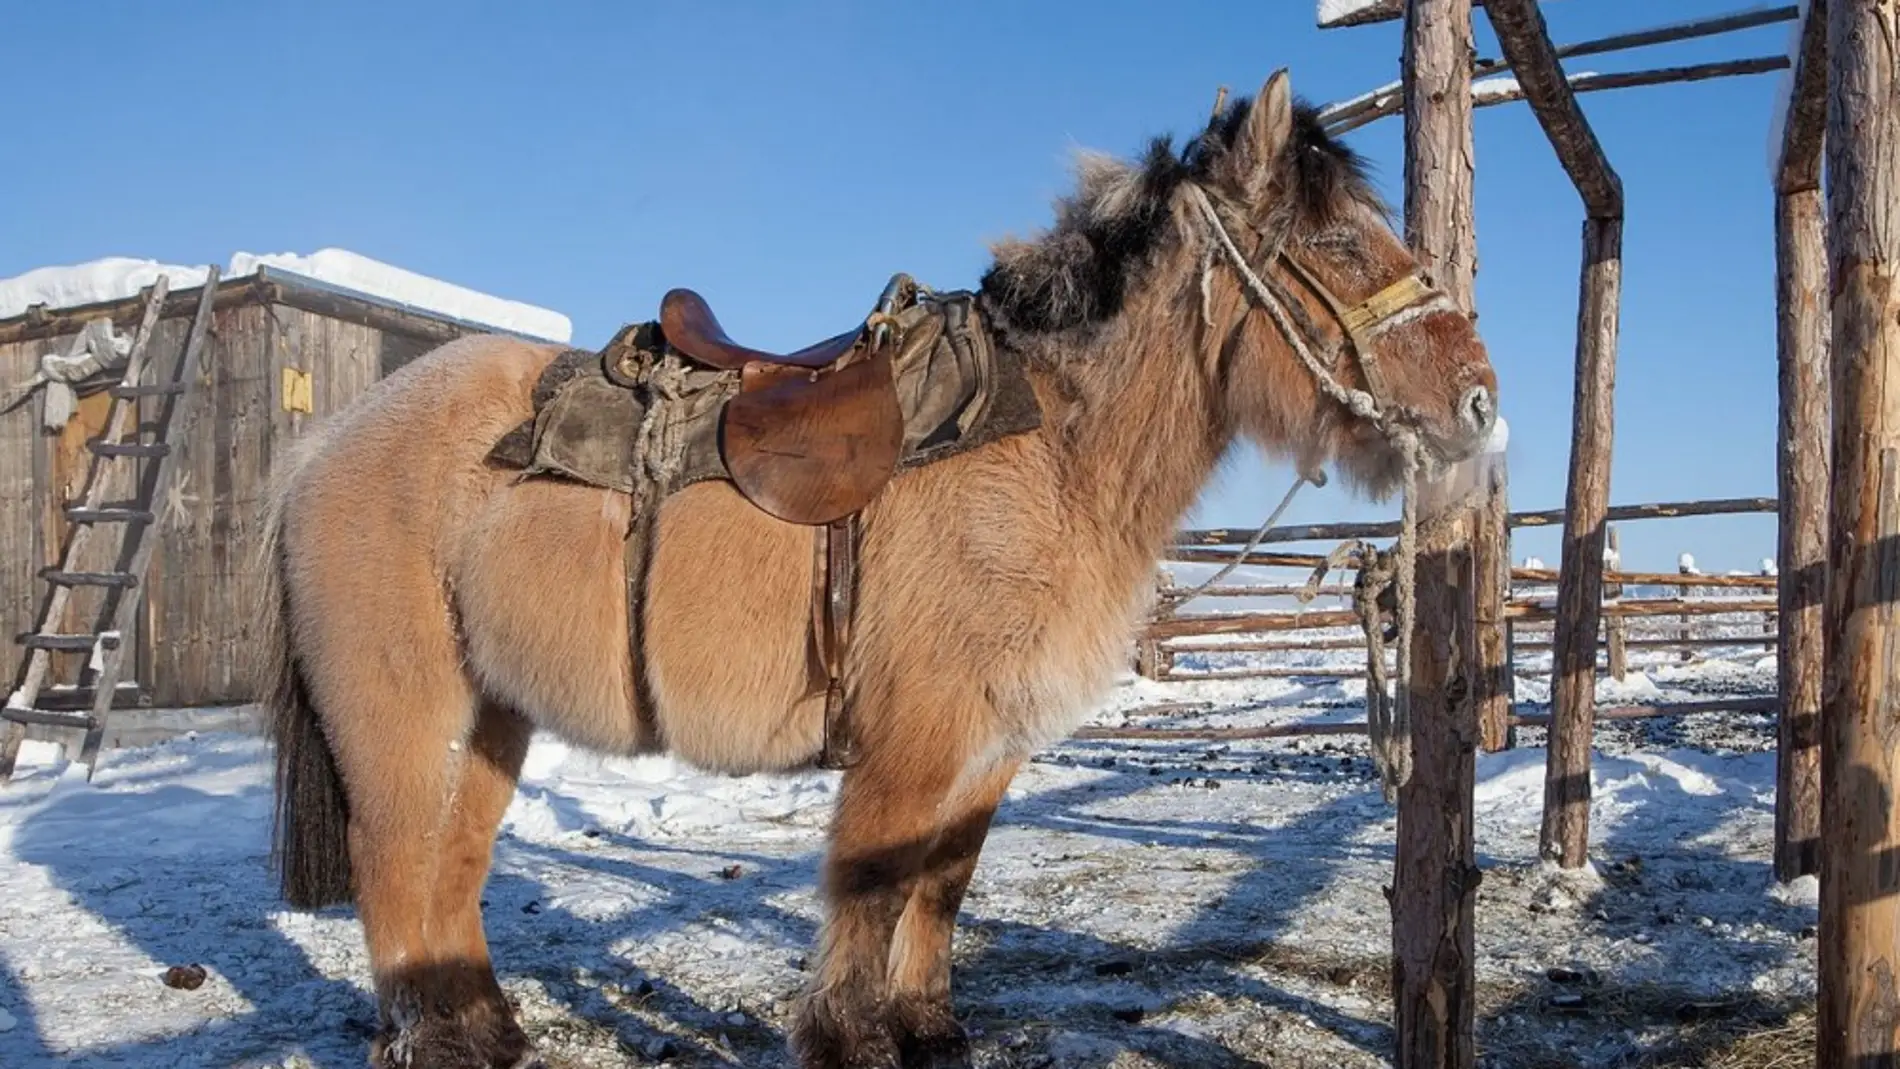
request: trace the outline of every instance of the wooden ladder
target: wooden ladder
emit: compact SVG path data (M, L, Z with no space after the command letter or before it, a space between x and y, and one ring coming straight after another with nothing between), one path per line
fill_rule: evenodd
M120 696L127 632L158 538L155 528L176 481L178 466L169 434L184 423L199 388L199 353L209 328L219 271L211 266L187 336L161 377L148 376L147 352L169 290L168 278L160 275L148 293L140 326L118 385L113 387L104 432L86 443L89 457L81 503L64 508L66 535L59 565L39 572L48 587L37 632L19 636L23 663L17 686L0 711L0 785L10 781L29 725L84 731L80 755L90 782L112 708ZM102 594L91 632L61 632L74 588L101 588ZM117 532L118 542L110 571L84 571L76 569L101 529ZM76 684L56 689L46 684L54 655L86 655ZM42 707L42 698L55 689L82 697L90 690L89 713ZM138 418L140 401L152 398L158 411L145 420ZM136 487L130 499L119 496ZM150 440L138 440L149 429Z

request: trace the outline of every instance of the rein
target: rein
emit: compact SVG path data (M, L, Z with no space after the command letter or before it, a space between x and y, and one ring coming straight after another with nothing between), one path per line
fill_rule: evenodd
M1307 601L1336 560L1356 549L1363 555L1353 601L1367 638L1369 669L1367 704L1371 749L1388 803L1395 800L1397 789L1409 781L1412 769L1410 692L1417 547L1417 485L1422 453L1418 430L1390 399L1370 345L1371 337L1410 307L1443 297L1413 272L1350 307L1284 249L1284 235L1268 243L1272 256L1322 301L1340 325L1358 361L1369 390L1347 389L1318 358L1289 310L1238 249L1210 199L1198 185L1188 184L1187 191L1206 223L1215 244L1203 258L1201 279L1203 320L1208 319L1208 285L1216 249L1229 261L1256 303L1265 310L1325 395L1382 432L1401 458L1403 477L1401 532L1394 551L1382 554L1365 543L1343 544L1318 571L1301 598ZM1301 473L1279 505L1238 556L1208 580L1170 602L1159 614L1164 617L1235 569L1267 533L1305 482L1324 485L1324 475ZM1394 586L1397 615L1397 687L1387 698L1378 602L1386 586Z

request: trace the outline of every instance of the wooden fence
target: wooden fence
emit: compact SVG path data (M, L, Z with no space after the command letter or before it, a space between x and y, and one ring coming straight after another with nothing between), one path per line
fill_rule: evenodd
M1148 679L1180 681L1273 678L1346 680L1368 676L1368 647L1360 615L1352 606L1358 554L1346 553L1340 570L1322 575L1328 554L1258 548L1241 558L1240 547L1253 532L1218 529L1183 532L1163 559L1154 613L1137 639L1136 670ZM1620 541L1615 527L1610 528L1597 641L1598 671L1620 681L1632 669L1695 661L1722 651L1776 652L1779 577L1770 569L1757 574L1702 574L1687 557L1675 572L1632 572L1619 569ZM1550 675L1557 608L1558 570L1540 567L1510 568L1504 611L1511 688L1519 676ZM1748 498L1613 507L1608 519L1623 523L1675 517L1776 512L1775 499ZM1396 523L1290 526L1269 530L1259 545L1379 539L1396 535ZM1279 725L1266 734L1180 729L1102 729L1086 732L1090 737L1250 738L1364 731L1364 725ZM1615 707L1598 710L1599 720L1726 710L1758 712L1774 707L1772 699L1738 697L1700 702ZM1228 564L1238 559L1248 575L1204 589L1174 576L1180 565ZM1510 513L1508 528L1519 529L1561 523L1561 511ZM1506 722L1487 734L1510 746L1513 726L1547 722L1545 716L1519 715L1505 707ZM1385 641L1381 646L1390 672L1393 644ZM1222 606L1247 602L1266 603L1232 610Z

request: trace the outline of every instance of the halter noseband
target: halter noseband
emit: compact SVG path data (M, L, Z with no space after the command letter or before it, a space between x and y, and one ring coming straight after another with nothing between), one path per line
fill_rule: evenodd
M1354 305L1347 307L1308 269L1282 247L1278 260L1325 304L1341 328L1360 366L1373 399L1383 409L1389 409L1392 403L1371 347L1371 338L1407 308L1442 296L1414 272L1409 272L1394 282Z

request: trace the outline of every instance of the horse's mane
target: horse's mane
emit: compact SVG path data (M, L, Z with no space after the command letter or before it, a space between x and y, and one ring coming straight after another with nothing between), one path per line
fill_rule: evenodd
M1119 315L1126 295L1152 265L1167 233L1171 198L1184 182L1208 183L1221 169L1251 113L1253 98L1242 95L1210 119L1206 127L1177 154L1168 135L1153 138L1141 159L1134 163L1092 153L1080 155L1077 191L1057 202L1053 227L1035 239L1000 241L979 286L990 318L1005 329L1031 333L1050 333L1096 325ZM1351 203L1368 204L1389 215L1372 186L1364 159L1324 130L1316 108L1300 100L1293 107L1293 129L1274 187L1293 198L1291 205L1310 228L1323 227Z

